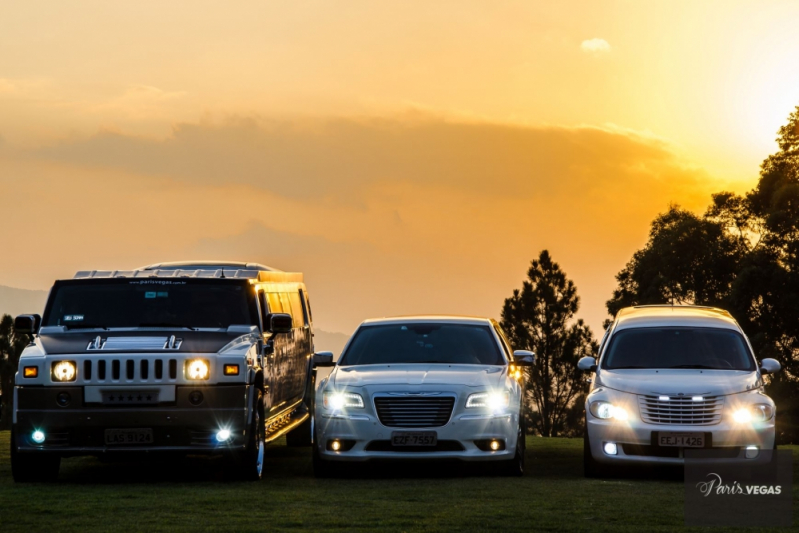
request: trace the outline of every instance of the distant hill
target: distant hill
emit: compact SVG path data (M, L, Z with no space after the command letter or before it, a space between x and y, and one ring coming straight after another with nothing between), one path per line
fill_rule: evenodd
M350 335L334 332L329 332L316 328L314 329L314 347L316 352L325 351L332 351L334 354L334 360L337 360L341 353Z
M48 295L48 291L19 289L0 285L0 316L7 314L14 316L27 313L34 314L42 314L46 301Z

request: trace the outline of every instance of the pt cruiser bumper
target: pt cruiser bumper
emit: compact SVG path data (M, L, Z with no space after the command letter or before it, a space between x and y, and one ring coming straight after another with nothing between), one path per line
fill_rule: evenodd
M190 453L209 454L245 448L252 398L246 385L219 385L215 386L175 386L174 402L149 405L111 405L85 402L83 387L17 387L15 391L16 400L15 421L17 444L19 452L52 452L64 455L78 455L110 452L151 451L177 451ZM151 442L139 444L106 444L106 430L127 430L150 430ZM220 442L216 435L222 429L230 431L229 439ZM64 393L68 395L69 401L62 407L58 396ZM201 392L201 397L191 395L197 391Z

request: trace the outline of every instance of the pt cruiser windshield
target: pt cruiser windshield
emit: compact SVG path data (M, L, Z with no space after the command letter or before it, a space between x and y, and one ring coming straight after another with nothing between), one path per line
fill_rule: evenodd
M70 280L56 283L50 307L45 311L43 326L64 326L69 329L159 327L210 328L225 328L234 324L258 324L257 308L253 291L246 281L236 280L209 280L197 279L175 280L119 279L103 281L93 280L87 282Z
M718 328L680 327L649 327L625 329L614 335L605 355L602 367L609 370L618 369L662 369L683 368L754 371L755 365L744 338L736 331Z
M492 365L502 365L506 364L490 328L485 326L456 324L426 323L411 324L406 323L393 325L363 326L356 334L342 358L340 365L397 364L422 364L426 363Z

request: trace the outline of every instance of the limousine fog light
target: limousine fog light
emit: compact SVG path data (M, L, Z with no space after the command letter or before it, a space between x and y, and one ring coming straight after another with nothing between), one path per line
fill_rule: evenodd
M617 444L613 442L606 442L603 447L605 454L610 455L617 455L618 450L617 449Z
M39 430L37 430L32 433L31 438L35 444L42 444L45 440L45 433Z
M745 450L745 458L748 459L753 459L757 458L759 454L759 450L758 446L750 445L752 446L747 446Z
M196 406L201 404L203 401L204 397L201 391L192 391L189 395L189 400L191 404Z
M55 382L70 382L76 380L77 371L76 364L72 361L61 361L59 362L53 363L52 370L52 377Z
M185 371L185 375L188 379L195 380L207 380L210 374L210 370L208 362L202 359L194 359L186 362Z
M231 434L230 430L226 429L220 429L216 434L216 440L220 443L226 442L226 441L230 439L231 435Z
M69 405L71 401L71 395L67 392L61 392L57 395L56 400L57 404L62 407L65 407Z

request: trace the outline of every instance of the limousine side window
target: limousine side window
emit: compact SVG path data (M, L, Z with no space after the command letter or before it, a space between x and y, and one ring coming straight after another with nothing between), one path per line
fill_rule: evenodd
M292 292L288 294L291 303L292 311L292 316L294 320L294 328L301 328L306 325L307 325L307 321L305 320L303 307L301 303L301 298L299 292Z
M283 307L278 293L267 293L266 296L268 300L270 313L284 313Z
M308 303L303 291L300 288L299 293L299 297L301 304L303 313L304 323L306 327L310 326L309 311Z
M258 301L260 308L262 328L262 331L266 331L270 327L268 323L268 316L270 312L269 308L266 301L266 294L262 291L258 291Z

